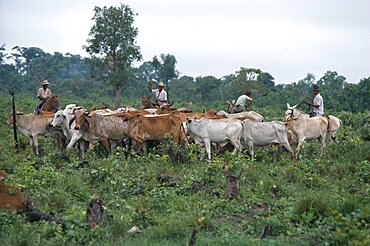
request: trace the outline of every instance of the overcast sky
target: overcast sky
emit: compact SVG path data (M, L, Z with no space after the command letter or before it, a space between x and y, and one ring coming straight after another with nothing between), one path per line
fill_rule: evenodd
M0 45L5 44L8 51L15 45L23 47L38 47L49 53L57 52L77 54L87 57L88 55L82 48L86 41L93 22L94 6L118 6L122 3L127 4L137 13L134 24L139 30L137 42L141 49L145 61L150 61L154 55L171 54L177 58L177 68L182 74L194 77L212 75L218 78L234 73L242 67L253 67L269 73L274 77L276 83L291 83L305 77L308 72L314 74L317 80L323 76L326 71L336 71L347 78L347 82L356 83L361 79L370 75L370 0L238 0L132 0L126 1L68 0L0 0Z

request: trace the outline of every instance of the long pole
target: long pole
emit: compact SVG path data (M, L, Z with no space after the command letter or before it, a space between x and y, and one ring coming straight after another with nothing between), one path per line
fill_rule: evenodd
M16 152L18 155L19 151L19 147L17 134L16 117L15 102L15 98L14 91L10 91L3 89L3 90L11 95L12 99L12 106L13 124L13 133L15 145Z
M14 91L10 92L10 94L12 97L12 103L13 119L13 132L15 144L16 152L18 155L19 151L19 147L17 135L16 117L15 103Z

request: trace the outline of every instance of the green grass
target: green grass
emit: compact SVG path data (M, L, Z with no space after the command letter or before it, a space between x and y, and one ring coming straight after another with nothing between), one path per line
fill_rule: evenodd
M28 223L22 216L12 212L0 211L0 235L1 245L187 245L193 229L198 229L197 245L302 245L325 244L340 245L344 244L365 245L370 243L369 229L370 207L369 195L370 143L363 134L367 132L363 119L367 114L343 113L345 124L338 134L340 144L328 145L326 155L319 159L319 145L317 141L307 143L302 152L302 159L292 162L286 152L279 160L274 160L275 151L267 148L256 148L257 161L250 161L245 152L235 156L228 153L214 157L212 164L207 162L204 150L192 145L189 149L178 149L169 139L146 156L127 155L126 150L118 150L106 158L96 151L89 152L85 160L79 159L74 152L65 157L58 153L53 140L40 138L41 157L35 157L25 137L20 135L21 152L16 155L13 148L11 127L5 125L5 119L10 109L10 99L2 97L0 101L4 106L0 110L0 152L0 169L5 169L22 189L25 195L32 200L40 211L53 212L64 218L65 228L52 222ZM92 198L102 198L105 208L105 220L94 230L90 229L85 216L87 203ZM225 178L221 168L226 164L230 166L232 174L240 177L240 196L234 200L224 200ZM204 192L193 192L192 181L204 181L209 188L220 193L220 197ZM30 112L32 107L31 99L17 102L23 112ZM163 174L178 178L174 183L159 183L157 177ZM270 223L270 231L262 241L258 238L265 223ZM143 229L144 233L133 235L126 232L135 225ZM284 112L271 112L269 119L279 119ZM181 152L182 159L177 162L173 155Z

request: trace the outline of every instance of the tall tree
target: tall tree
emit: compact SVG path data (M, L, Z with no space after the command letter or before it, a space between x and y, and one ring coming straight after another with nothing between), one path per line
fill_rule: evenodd
M134 61L138 61L142 59L140 47L136 45L136 38L139 30L133 26L134 18L136 14L129 6L122 4L120 7L95 7L95 16L91 19L95 21L95 23L91 29L87 40L88 46L83 48L92 56L98 56L102 61L102 72L106 75L107 79L113 87L115 98L115 106L117 109L120 105L121 99L121 90L124 85L128 83L129 76L132 70L130 69Z
M274 77L273 79L272 75L267 72L261 72L258 76L257 78L259 82L260 80L267 88L271 88L275 86Z

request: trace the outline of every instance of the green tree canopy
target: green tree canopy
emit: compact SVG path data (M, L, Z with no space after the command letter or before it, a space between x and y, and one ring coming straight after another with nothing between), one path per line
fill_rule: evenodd
M95 14L92 19L96 22L91 29L87 41L89 45L85 47L86 51L93 56L98 56L102 61L101 71L106 75L107 79L113 87L115 98L115 106L117 109L120 105L121 97L121 90L123 85L127 84L132 70L130 69L134 61L137 61L142 59L140 48L136 43L136 38L139 30L133 25L135 13L129 6L122 4L120 7L102 7L104 8L96 7L94 8Z

